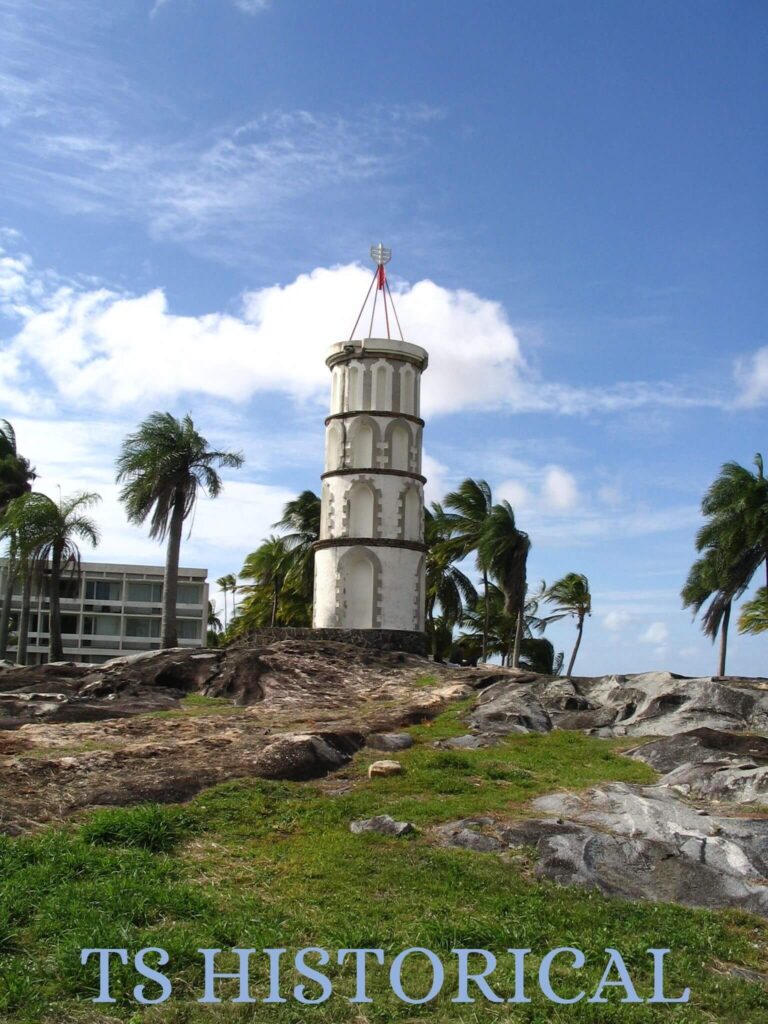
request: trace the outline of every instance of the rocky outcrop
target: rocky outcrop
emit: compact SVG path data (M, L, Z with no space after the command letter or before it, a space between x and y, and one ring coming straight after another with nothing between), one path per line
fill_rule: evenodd
M497 679L481 693L470 720L474 731L490 736L519 732L547 732L553 728L586 730L602 736L671 736L702 728L720 731L747 731L759 733L768 731L768 680L689 678L667 673L647 673L639 675L586 678L505 677Z
M220 651L169 650L116 659L103 665L54 664L28 669L0 669L0 791L0 831L14 832L94 806L182 800L219 781L252 776L297 780L316 778L342 767L371 734L387 735L400 726L433 717L452 699L469 692L466 682L420 658L400 652L378 652L344 643L282 640L266 646L245 644ZM427 672L434 676L434 686L418 685Z
M409 822L397 821L388 815L380 815L372 818L354 821L350 823L350 830L355 834L370 832L397 837L415 834L416 830L414 825Z

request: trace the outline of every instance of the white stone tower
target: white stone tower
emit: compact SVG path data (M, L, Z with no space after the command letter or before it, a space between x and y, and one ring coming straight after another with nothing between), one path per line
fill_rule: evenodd
M423 421L420 417L420 378L429 361L425 349L388 336L390 311L399 326L384 268L391 254L380 245L370 251L378 266L350 340L333 345L326 361L332 375L331 410L326 420L325 470L322 476L321 527L315 553L314 627L327 628L424 632L424 578L425 548L423 532L425 479L421 474ZM373 291L370 334L372 333L378 295L382 296L387 337L352 340Z

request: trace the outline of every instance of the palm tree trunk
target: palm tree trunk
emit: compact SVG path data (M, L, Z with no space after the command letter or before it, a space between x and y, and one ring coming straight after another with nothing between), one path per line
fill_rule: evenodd
M225 586L221 589L223 590L224 610L224 632L227 628L227 587Z
M571 656L566 674L567 677L570 677L572 672L581 641L583 629L584 620L580 615L578 622L577 629L577 638Z
M54 545L52 552L51 570L49 581L50 590L49 595L49 662L62 661L64 657L61 630L60 597L59 584L62 551L58 545Z
M164 581L161 632L161 648L166 649L178 646L178 638L176 613L180 548L184 519L185 496L183 490L176 490L168 535Z
M485 613L482 642L482 661L486 662L487 646L489 630L490 616L489 597L488 578L487 571L483 570L483 576L485 609Z
M519 664L523 631L524 617L524 607L521 603L521 606L518 610L515 633L514 647L513 651L512 664L512 668L518 668Z
M273 587L273 595L271 619L271 628L276 625L279 594L279 585L276 580Z
M6 570L6 575L2 610L0 614L0 660L6 659L7 655L8 640L10 628L11 610L13 591L18 572L18 568L14 552L9 552Z
M22 594L22 601L18 632L17 652L16 663L20 665L26 665L27 657L29 622L30 617L32 574L31 570L27 569L24 579Z
M720 628L720 641L719 664L718 676L725 676L727 645L727 638L731 608L730 600L726 605L724 610Z

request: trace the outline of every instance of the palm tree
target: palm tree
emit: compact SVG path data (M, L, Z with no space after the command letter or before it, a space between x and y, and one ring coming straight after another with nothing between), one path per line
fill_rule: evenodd
M273 535L263 542L260 547L247 556L240 574L241 578L255 581L240 588L247 595L242 612L247 616L248 606L253 603L260 604L269 594L270 608L269 625L273 627L278 625L278 613L281 595L291 566L289 549L284 538Z
M63 660L60 601L60 579L67 570L79 582L81 575L81 556L77 541L85 541L96 547L99 541L99 531L93 520L85 512L101 500L100 495L90 492L81 492L66 498L60 498L58 503L47 497L36 506L33 532L38 536L33 552L33 563L37 575L41 579L49 563L49 662Z
M490 570L496 579L504 595L504 610L507 615L517 617L512 658L512 667L519 667L520 647L523 636L524 622L524 610L527 586L527 560L531 545L528 534L517 529L514 512L507 500L493 506L480 539L480 552L482 561Z
M545 588L543 583L539 591L527 597L523 617L522 635L518 666L546 675L558 675L562 668L564 654L555 652L551 643L541 636L546 626L546 620L539 617L538 610ZM511 664L513 657L514 642L517 631L518 616L507 614L504 592L490 581L488 598L490 605L488 643L488 654L500 656L502 665ZM470 661L479 655L485 618L484 598L480 596L475 607L466 610L462 618L462 623L465 629L459 636L456 645Z
M468 478L461 483L458 489L449 493L444 500L444 506L450 511L442 513L451 538L445 541L447 549L454 558L461 559L475 552L477 567L482 576L486 615L482 635L482 661L487 658L490 607L487 600L489 581L489 566L482 540L493 506L491 489L486 481Z
M235 574L230 573L218 578L216 581L217 586L221 589L224 601L224 618L223 627L225 631L227 627L227 592L231 592L233 596L233 612L234 610L234 594L237 580Z
M18 453L15 432L9 421L2 419L0 423L0 517L12 500L30 492L32 483L36 478L36 474L29 461ZM8 547L4 578L4 588L2 608L0 612L0 660L6 657L11 615L11 606L13 591L18 575L18 549L12 533L6 533L0 524L0 534L8 540Z
M697 535L696 546L699 552L712 547L732 552L731 574L735 585L745 590L761 563L765 564L766 584L768 586L768 479L764 476L763 456L759 453L754 456L756 474L734 461L724 464L718 477L711 486L702 500L702 512L708 520Z
M425 608L426 630L431 639L432 656L437 660L445 656L452 640L453 628L461 619L466 608L474 608L477 601L477 592L471 581L454 563L450 548L445 542L449 540L450 532L442 506L438 503L432 503L431 509L425 509L425 540L427 545L426 566ZM437 606L440 610L440 616L434 614Z
M286 547L288 563L288 578L297 598L302 598L307 606L310 618L313 599L314 579L314 546L320 536L321 498L311 490L305 490L294 499L285 504L281 519L273 524L273 528L290 531L282 537Z
M36 478L36 474L29 461L18 453L15 432L9 421L0 418L0 512L4 509L11 500L31 491L31 484Z
M51 499L41 493L24 493L9 502L2 516L2 533L9 541L9 557L15 563L14 575L20 574L22 579L21 609L19 617L16 660L19 665L26 665L27 649L33 584L39 586L42 575L42 566L37 554L40 546L44 544L50 534L50 509ZM8 638L8 620L4 619L2 641L6 653ZM6 595L6 607L10 610L12 585Z
M545 600L555 605L555 612L547 617L547 622L558 621L568 616L576 617L577 636L565 676L571 676L576 658L581 642L585 618L591 614L591 597L588 579L584 574L569 573L545 591Z
M763 587L758 589L754 597L749 601L745 602L742 606L738 624L739 632L744 633L757 634L768 630L768 587Z
M207 441L195 428L189 414L178 420L170 413L154 412L141 423L136 431L125 438L117 464L117 482L124 484L120 495L130 523L141 524L151 515L149 535L161 541L167 539L161 634L161 646L165 648L178 646L176 610L179 558L183 524L195 507L199 489L215 499L224 487L216 468L239 468L244 461L241 453L209 449Z
M714 641L720 634L720 645L718 675L725 676L728 630L733 600L743 592L743 587L734 583L732 571L733 560L729 553L714 547L709 547L703 556L693 564L681 593L683 607L693 607L694 618L709 600L709 605L702 618L702 631Z

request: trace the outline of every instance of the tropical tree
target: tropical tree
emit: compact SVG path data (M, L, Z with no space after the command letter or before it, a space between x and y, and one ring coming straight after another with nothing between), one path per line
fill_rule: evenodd
M241 628L247 624L250 627L269 625L273 627L282 624L279 620L280 601L291 566L290 556L291 552L283 537L272 535L253 552L247 556L240 574L241 579L252 580L252 583L241 586L240 590L245 596L240 612ZM267 608L269 609L269 622L264 621Z
M735 589L746 589L759 566L764 563L766 583L768 587L768 479L764 476L763 456L759 453L754 456L755 473L735 462L728 462L721 467L721 472L702 499L702 512L707 520L697 534L696 546L699 553L711 547L727 552L731 562L730 573Z
M681 594L684 607L693 607L694 618L709 601L702 618L702 630L713 642L720 636L718 675L725 676L729 621L733 602L743 591L743 587L735 583L733 573L733 557L731 553L712 546L696 561L691 568Z
M556 653L551 643L540 635L546 627L546 620L539 617L539 605L545 589L543 583L538 591L528 596L524 610L518 667L548 675L557 675L561 671L564 658L562 652ZM491 581L488 598L490 605L488 643L488 655L499 655L502 665L511 665L517 628L518 615L507 614L504 592ZM464 660L473 661L480 656L485 617L485 598L480 596L474 608L467 609L462 619L463 630L459 635L453 649Z
M176 610L180 548L184 523L195 507L200 489L211 498L217 497L224 486L216 469L239 468L244 461L241 453L210 449L207 441L196 429L189 414L179 420L170 413L155 412L149 415L134 432L125 438L117 463L117 482L124 484L120 495L130 523L141 524L150 516L150 537L167 542L162 607L161 646L165 648L178 646Z
M0 520L9 503L15 499L29 493L36 474L29 461L18 453L15 431L9 421L2 419L0 423ZM0 533L7 541L6 562L5 566L2 609L0 613L0 659L6 657L11 615L11 605L13 592L19 571L18 546L12 532L5 532L0 521Z
M208 603L207 626L207 633L206 642L208 647L218 647L220 642L220 637L224 627L216 609L215 601L209 599Z
M18 453L15 432L9 421L0 418L0 512L4 509L13 499L31 491L31 484L36 479L36 474L29 461Z
M461 559L475 552L477 569L482 576L485 616L482 633L482 661L487 659L490 606L488 602L489 578L490 567L488 563L487 548L482 542L493 507L491 488L486 481L467 478L456 489L445 496L443 517L450 538L444 542L449 553L454 559Z
M567 617L576 618L577 636L565 676L571 676L582 638L585 618L591 614L591 597L588 579L584 574L568 573L545 591L545 600L555 606L555 611L547 617L547 622L555 622Z
M68 572L79 581L81 577L81 556L78 542L84 541L95 547L99 541L99 531L94 521L87 515L87 511L102 499L97 493L81 492L57 501L42 495L43 500L34 506L32 532L36 539L32 553L33 570L40 580L48 570L49 602L49 662L63 660L60 600L60 582L64 573Z
M450 527L445 518L444 510L439 503L432 503L431 509L425 509L425 541L427 545L425 572L425 617L426 631L430 639L432 655L436 660L442 660L450 650L454 627L462 618L466 609L474 607L477 601L477 592L471 581L455 564L450 545Z
M314 584L314 546L320 535L321 507L321 498L311 490L305 490L284 505L282 518L273 524L273 528L289 531L281 536L285 546L288 566L287 579L295 600L303 600L306 606L305 617L311 618Z
M498 504L493 505L480 539L479 549L481 562L490 569L504 595L504 610L506 615L515 619L515 632L511 662L512 667L518 667L524 627L524 614L527 585L527 560L531 545L529 535L517 528L514 512L509 502L505 500Z
M227 626L227 592L233 594L233 613L234 611L234 595L237 582L236 575L232 573L219 577L216 581L217 586L221 589L224 603L224 612L223 629L226 630Z
M757 634L768 630L768 587L763 587L758 589L754 597L742 605L738 624L739 632L744 633Z

